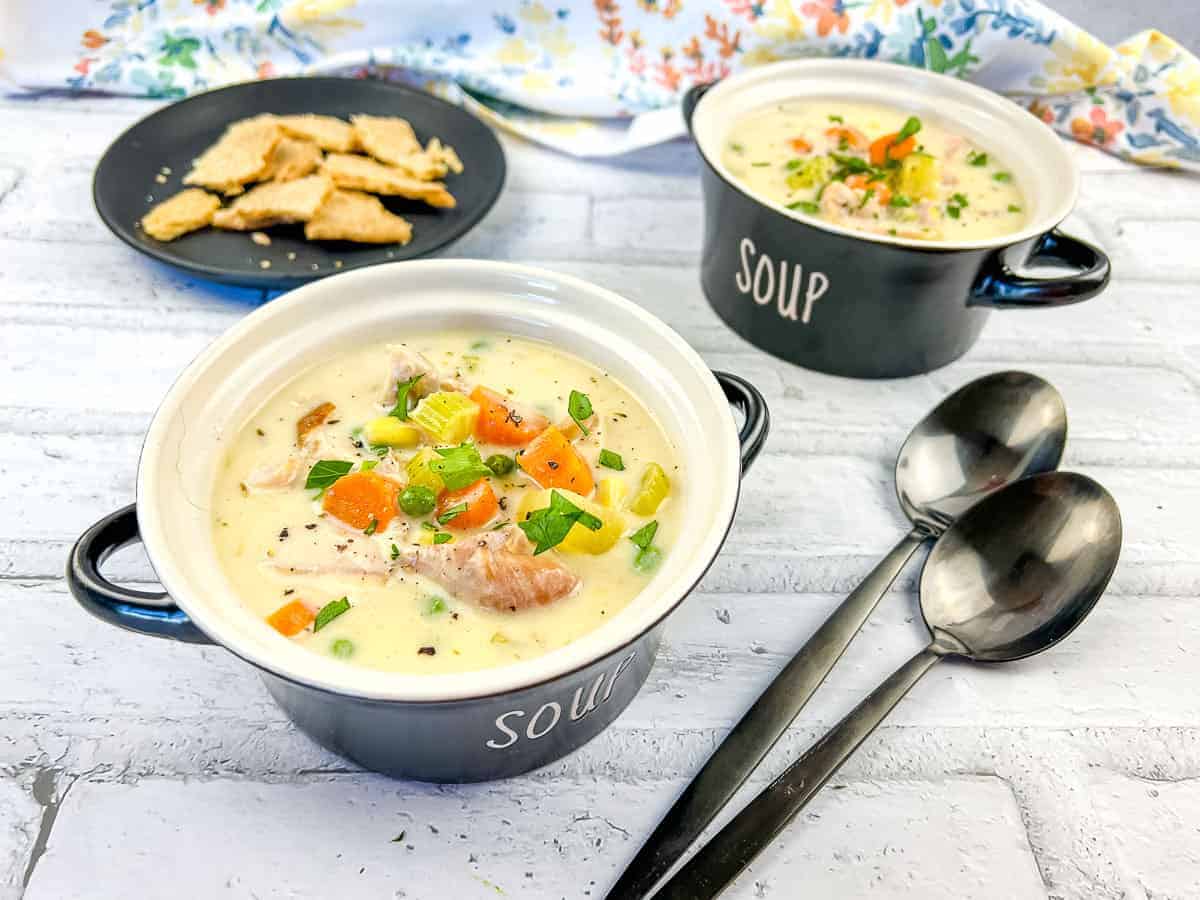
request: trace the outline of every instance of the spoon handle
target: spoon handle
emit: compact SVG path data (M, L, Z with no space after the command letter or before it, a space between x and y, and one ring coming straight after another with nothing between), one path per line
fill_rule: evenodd
M913 553L931 535L915 527L888 553L834 611L751 706L676 801L610 891L606 900L642 900L668 871L744 783L826 677Z
M760 793L684 865L654 896L654 900L707 900L718 896L759 853L773 841L882 721L900 700L931 667L942 658L943 649L931 644L904 664Z

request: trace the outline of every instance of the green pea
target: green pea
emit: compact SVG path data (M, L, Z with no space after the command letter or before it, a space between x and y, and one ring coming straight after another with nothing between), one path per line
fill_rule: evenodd
M428 514L434 509L436 502L436 496L430 488L420 485L410 485L401 492L399 499L399 505L402 511L410 516L417 517Z
M333 656L344 659L352 656L355 650L353 642L348 639L340 638L330 644L330 651Z
M493 454L486 459L485 466L493 472L497 477L501 477L510 473L515 469L515 461L512 457L501 454Z

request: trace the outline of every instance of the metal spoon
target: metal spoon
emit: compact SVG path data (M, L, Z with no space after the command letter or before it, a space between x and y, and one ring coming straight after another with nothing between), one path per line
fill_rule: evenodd
M1123 531L1117 504L1104 488L1082 474L1053 472L1032 477L999 490L970 509L936 544L927 560L920 583L922 615L933 639L754 799L655 894L655 900L700 900L717 896L763 848L770 844L923 675L943 657L956 656L979 662L999 662L1020 659L1041 652L1066 637L1092 610L1116 568Z
M655 829L608 895L607 900L640 900L660 880L742 785L815 692L917 548L938 535L977 500L996 488L1027 475L1054 470L1060 461L1067 435L1066 409L1059 394L1049 383L1031 374L1013 371L992 374L971 382L945 399L912 430L899 453L895 476L899 501L914 527L843 602L805 644L735 726Z

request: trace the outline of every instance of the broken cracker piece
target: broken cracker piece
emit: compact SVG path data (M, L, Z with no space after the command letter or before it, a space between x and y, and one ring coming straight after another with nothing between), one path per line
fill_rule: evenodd
M185 184L201 186L227 194L241 193L247 183L260 179L267 170L272 152L283 136L273 115L262 115L234 122L225 130L220 139L196 159L191 170L183 180Z
M443 183L436 181L421 181L410 176L404 170L383 164L364 157L345 154L329 154L325 159L320 171L332 179L337 187L378 194L399 196L423 201L434 207L453 208L457 203Z
M402 159L422 152L422 148L411 126L407 120L397 117L381 117L366 115L355 115L350 118L360 146L373 157L385 163L396 164Z
M411 224L403 218L388 211L377 197L356 191L339 189L334 192L305 227L305 237L310 240L347 240L365 243L397 243L406 244L411 240L412 232Z
M394 165L418 180L429 181L445 177L448 172L461 173L463 169L462 163L453 148L442 144L437 137L431 139L425 150L395 160Z
M141 220L142 229L149 236L161 241L171 241L187 233L209 225L220 206L219 198L198 188L189 188L154 206Z
M354 128L343 120L332 116L311 114L281 116L277 117L278 124L289 137L311 141L324 150L339 152L350 152L357 149L357 137Z
M313 172L320 166L322 155L320 147L312 141L296 139L284 136L273 150L266 172L262 175L261 180L283 182L297 179Z
M309 221L333 191L333 183L325 176L318 174L286 182L269 182L256 186L229 206L216 212L212 220L214 226L228 230L251 231L272 225Z

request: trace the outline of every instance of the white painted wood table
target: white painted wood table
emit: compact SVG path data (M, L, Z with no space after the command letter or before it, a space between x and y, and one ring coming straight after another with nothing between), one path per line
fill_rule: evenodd
M91 170L108 142L151 107L135 100L0 100L0 813L0 898L356 897L598 897L689 776L767 681L905 526L892 494L891 461L910 425L949 390L991 369L1025 367L1055 382L1068 402L1072 431L1064 465L1098 477L1118 498L1127 526L1123 559L1107 595L1083 629L1052 653L1000 670L946 664L919 686L825 792L737 884L736 897L1027 898L1200 898L1200 296L1200 179L1135 169L1089 150L1073 149L1086 174L1071 231L1098 242L1112 255L1116 278L1103 298L1061 311L995 314L980 344L963 360L928 376L873 384L806 373L755 351L723 327L702 299L696 274L702 212L693 149L680 142L610 164L575 161L509 140L510 183L494 211L451 255L531 261L592 279L638 301L676 327L712 365L748 376L768 397L775 422L767 450L748 478L736 524L718 564L671 621L661 656L639 698L601 738L547 770L502 783L444 788L376 778L317 748L285 721L252 671L221 650L136 638L90 619L65 591L61 577L70 542L92 520L131 500L139 445L154 406L189 358L265 298L261 292L213 287L141 258L105 232L90 204ZM754 783L758 787L921 643L912 565ZM113 568L129 580L153 580L145 560L131 550Z

